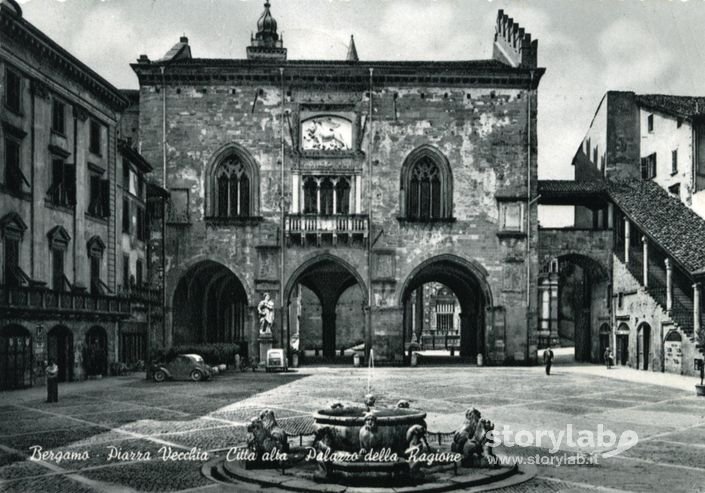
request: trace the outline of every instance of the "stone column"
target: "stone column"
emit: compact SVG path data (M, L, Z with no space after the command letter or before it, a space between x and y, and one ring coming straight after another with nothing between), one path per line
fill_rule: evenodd
M334 216L338 212L337 205L337 192L336 188L337 188L338 179L334 178L335 179L331 179L331 180L333 187L333 212Z
M670 258L665 258L666 276L666 310L670 313L672 309L672 298L673 294L672 277L672 268Z
M641 238L643 249L643 283L644 287L648 287L648 240L644 234Z
M701 284L696 282L693 286L693 301L694 329L694 333L697 335L701 327Z
M624 221L625 243L624 244L624 258L625 264L629 264L629 258L630 236L630 224L629 220L625 218Z
M355 178L355 214L361 214L362 210L361 209L361 202L362 204L361 195L362 191L361 180L361 175L356 175Z
M322 179L318 178L315 179L316 183L316 213L319 214L321 213L321 185Z
M292 193L291 214L298 214L300 209L299 210L299 205L300 175L296 174L292 174Z

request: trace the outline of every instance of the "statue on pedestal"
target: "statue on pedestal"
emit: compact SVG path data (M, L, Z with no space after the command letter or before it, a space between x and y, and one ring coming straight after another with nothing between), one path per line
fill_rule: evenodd
M262 300L258 305L257 309L260 316L259 323L260 321L260 329L259 333L260 337L271 337L274 320L274 304L267 292Z

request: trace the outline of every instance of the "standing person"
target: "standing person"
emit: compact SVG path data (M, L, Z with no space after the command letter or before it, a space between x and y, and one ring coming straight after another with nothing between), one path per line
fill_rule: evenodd
M607 369L611 369L612 363L612 355L611 351L609 347L607 347L604 354L604 359L606 366Z
M50 358L48 365L46 369L47 385L47 402L49 403L58 402L58 377L59 369L54 360Z
M551 368L552 364L552 361L554 357L554 354L550 346L544 351L543 357L545 366L546 375L550 375Z

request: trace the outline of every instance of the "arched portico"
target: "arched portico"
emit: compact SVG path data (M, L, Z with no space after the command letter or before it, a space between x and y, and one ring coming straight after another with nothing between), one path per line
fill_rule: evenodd
M402 340L405 350L408 342L420 342L411 340L418 335L411 332L412 318L411 310L412 294L429 283L438 283L448 288L457 299L460 305L459 355L473 361L479 353L486 356L485 328L487 308L493 306L492 293L486 279L487 271L476 262L449 254L432 257L424 261L414 268L406 278L399 292L399 305L403 307L403 336Z
M284 290L285 309L284 314L285 335L287 347L309 356L319 354L327 361L331 361L337 356L352 351L353 347L365 340L366 331L363 307L367 305L367 288L362 278L353 266L346 261L331 254L327 253L306 259L289 278ZM343 314L337 308L343 294L354 313L349 322L341 324Z
M227 266L213 260L204 260L192 265L180 278L173 292L172 299L173 315L172 332L174 344L212 343L221 342L225 343L242 342L247 339L248 297L242 282Z
M601 361L605 347L604 337L597 329L610 319L610 304L607 299L610 280L609 270L600 261L580 253L566 253L555 257L546 258L543 268L539 275L539 341L543 347L549 345L574 346L575 361Z

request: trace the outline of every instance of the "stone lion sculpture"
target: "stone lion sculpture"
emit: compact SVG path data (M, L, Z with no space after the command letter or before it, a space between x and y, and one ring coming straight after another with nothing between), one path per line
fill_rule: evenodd
M260 414L260 418L263 424L264 429L269 433L272 439L278 444L277 449L282 452L288 452L289 450L288 435L277 423L274 413L271 409L265 409Z
M248 435L247 444L248 451L254 452L255 456L254 463L261 464L263 461L264 454L271 454L276 456L279 453L285 453L289 451L288 438L286 432L277 424L274 414L271 410L265 410L259 416L251 418L247 426ZM273 467L276 464L272 462Z
M465 420L462 426L455 432L451 446L451 451L457 453L462 453L462 458L461 463L463 467L472 467L493 465L496 463L490 440L486 434L494 429L494 425L488 420L482 419L480 411L474 408L466 410Z

